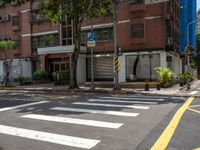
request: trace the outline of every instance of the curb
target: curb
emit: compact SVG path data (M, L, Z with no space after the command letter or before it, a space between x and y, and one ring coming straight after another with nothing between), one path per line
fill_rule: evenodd
M40 93L52 93L56 94L63 93L88 93L95 94L93 93L102 94L125 94L123 95L128 94L135 94L144 95L165 96L169 96L184 97L188 97L191 95L185 94L170 94L172 95L167 94L151 93L144 93L140 91L134 91L118 90L115 91L111 90L94 90L96 91L88 90L83 90L79 89L79 90L61 89L29 89L13 88L6 88L2 90L14 91L22 91L20 92L26 91ZM200 95L198 96L194 96L196 97L200 97Z

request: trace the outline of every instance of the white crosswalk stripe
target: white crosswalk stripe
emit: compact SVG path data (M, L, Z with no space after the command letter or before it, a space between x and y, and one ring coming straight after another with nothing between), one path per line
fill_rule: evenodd
M162 98L154 99L156 98L151 98L137 97L100 97L98 98L105 99L113 99L126 100L137 100L150 101L163 101L166 100Z
M103 99L88 99L88 101L93 102L109 102L120 103L135 104L158 104L158 102L152 102L144 101L146 102L142 101L133 101L119 100L105 99L107 100Z
M18 105L10 107L1 108L0 111L1 112L15 109L26 107L36 105L47 103L49 101L41 101L39 102L35 102L26 104Z
M39 131L26 129L13 127L10 126L0 125L0 133L3 134L15 136L31 139L43 141L53 143L69 146L79 148L90 149L100 142L100 140L95 140L83 138L76 137L63 135L50 133L46 132Z
M25 115L20 117L27 118L41 120L48 121L64 123L76 124L81 125L91 126L95 127L99 127L108 128L117 129L123 125L122 123L115 123L100 121L89 120L83 119L68 118L64 117L60 117L44 115L32 114L28 114L30 115Z
M53 110L60 111L77 112L91 113L98 114L102 114L111 115L120 116L135 117L139 115L139 113L132 113L117 111L106 111L102 110L86 109L72 108L62 107L56 107L52 108L49 109Z
M71 104L79 105L83 105L94 106L98 106L111 107L126 108L142 109L149 109L149 107L143 106L128 105L121 105L109 104L95 103L80 102L75 102Z

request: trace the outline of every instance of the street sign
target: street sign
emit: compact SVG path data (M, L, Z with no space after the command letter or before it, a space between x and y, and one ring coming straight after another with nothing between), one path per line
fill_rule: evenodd
M96 41L96 33L94 32L89 32L87 35L87 41Z
M96 42L96 33L94 32L89 32L87 35L87 47L95 47L96 43L95 40Z
M88 41L87 43L87 47L95 47L96 44L95 43L97 42L93 41Z

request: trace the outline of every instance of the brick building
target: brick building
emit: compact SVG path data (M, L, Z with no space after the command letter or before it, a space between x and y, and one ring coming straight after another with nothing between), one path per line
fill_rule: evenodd
M130 79L131 75L135 74L138 78L145 79L156 78L156 73L152 70L157 66L168 66L176 73L181 72L181 60L179 56L179 13L180 7L179 0L130 0L127 2L120 3L118 7L118 26L117 30L118 40L118 46L122 47L123 51L123 55L119 57L119 60L121 65L119 75L120 82L125 82ZM69 77L71 55L73 51L73 39L72 34L73 30L70 19L69 21L65 16L65 21L61 24L54 24L44 21L43 17L37 9L37 0L33 0L21 5L17 5L14 3L9 6L0 5L0 39L10 39L15 40L17 44L16 49L9 51L9 58L14 58L11 73L11 78L15 79L18 75L31 76L34 71L40 68L44 69L49 72L50 76L55 71L63 72L66 79ZM77 76L79 83L84 82L90 79L90 50L85 47L87 34L91 29L92 24L97 36L96 46L94 49L95 57L94 61L95 79L98 80L113 80L113 25L111 16L92 19L86 21L82 27L82 39L81 54L78 61ZM0 63L0 76L3 76L3 59Z

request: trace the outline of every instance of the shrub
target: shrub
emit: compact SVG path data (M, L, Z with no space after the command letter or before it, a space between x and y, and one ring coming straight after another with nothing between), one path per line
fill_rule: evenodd
M157 72L158 76L158 80L160 80L161 84L164 85L171 85L174 78L174 74L169 68L165 67L156 67L154 70Z
M36 80L46 80L48 77L48 73L46 71L42 70L37 70L33 75L33 79Z
M194 79L194 78L193 74L189 72L187 72L179 74L179 81L180 85L184 85L188 82L192 82Z

